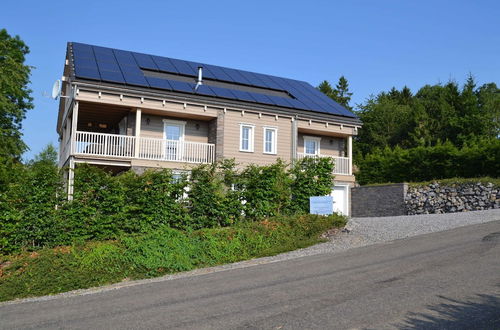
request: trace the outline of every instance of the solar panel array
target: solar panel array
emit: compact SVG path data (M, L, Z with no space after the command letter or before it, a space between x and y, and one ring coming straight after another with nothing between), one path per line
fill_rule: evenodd
M170 58L77 43L73 43L71 48L75 74L77 78L170 91L214 97L268 105L326 113L354 118L355 115L328 97L306 82L217 66ZM203 77L208 79L249 86L287 92L292 97L283 97L266 94L205 85L201 85L195 92L195 84L176 80L145 76L142 70L152 71L196 77L199 66L203 67Z

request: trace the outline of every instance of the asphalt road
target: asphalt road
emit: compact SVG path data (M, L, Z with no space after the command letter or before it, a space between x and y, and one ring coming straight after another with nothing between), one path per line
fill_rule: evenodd
M59 298L46 301L16 303L0 307L0 329L26 328L49 329L59 328L72 329L97 329L177 328L198 329L212 328L301 329L315 328L322 329L379 328L500 329L500 220L397 241L354 249L340 253L311 256L245 268L133 286L89 295Z

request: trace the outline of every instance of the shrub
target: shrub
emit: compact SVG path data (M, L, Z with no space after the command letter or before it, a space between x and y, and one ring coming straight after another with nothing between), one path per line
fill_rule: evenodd
M472 142L459 149L449 142L441 143L434 146L426 147L422 146L409 149L403 149L399 147L382 149L367 155L357 163L360 169L356 175L359 183L364 184L411 181L415 182L458 177L479 177L483 176L500 177L500 139L491 139Z
M334 165L332 158L318 158L306 157L296 162L292 168L291 172L293 179L291 184L292 198L291 206L293 213L309 213L309 197L314 196L324 196L330 194L332 189L334 177L333 173Z
M235 164L233 160L228 160L218 163L201 165L195 168L191 171L191 177L189 183L188 200L190 208L191 226L196 229L219 226L226 226L237 223L242 214L242 209L241 196L240 192L234 189L238 176L235 170Z
M286 165L283 161L279 160L274 164L266 166L249 165L242 173L242 177L241 184L239 188L243 190L244 207L245 216L252 220L256 220L277 215L286 211L290 204L291 190L291 179L289 174L286 169Z

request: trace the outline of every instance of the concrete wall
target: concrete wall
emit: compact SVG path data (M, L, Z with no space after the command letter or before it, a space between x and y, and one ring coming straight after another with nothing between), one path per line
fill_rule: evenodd
M356 187L351 189L351 217L368 217L387 216L406 215L405 204L405 197L407 189L407 184L403 183L393 184L375 186L368 186Z

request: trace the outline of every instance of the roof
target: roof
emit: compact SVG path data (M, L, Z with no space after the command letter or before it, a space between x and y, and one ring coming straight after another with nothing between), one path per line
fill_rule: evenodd
M73 42L69 43L75 78L122 85L138 87L225 99L310 111L352 118L358 118L354 114L319 91L307 82L218 66L152 55ZM195 90L195 84L198 73L198 67L202 67L203 75L203 84Z

